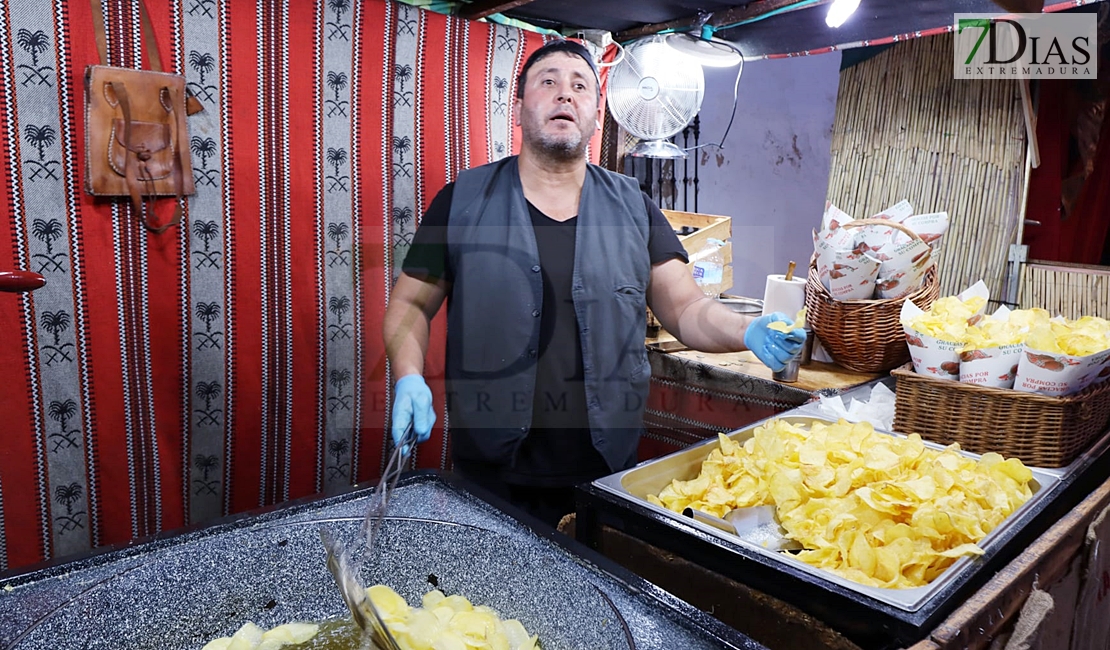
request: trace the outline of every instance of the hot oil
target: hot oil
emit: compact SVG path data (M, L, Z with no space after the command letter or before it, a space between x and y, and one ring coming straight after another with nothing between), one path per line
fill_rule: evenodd
M303 644L292 646L286 646L291 650L359 650L366 646L362 645L362 632L354 623L350 617L341 619L329 619L318 623L320 627L316 635L311 639Z

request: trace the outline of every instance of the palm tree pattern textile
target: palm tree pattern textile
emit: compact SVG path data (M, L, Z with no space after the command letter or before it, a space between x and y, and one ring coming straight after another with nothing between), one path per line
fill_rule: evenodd
M0 270L29 269L45 275L48 285L30 294L0 294L0 366L6 383L0 394L0 570L23 566L313 494L334 492L379 476L390 443L387 428L393 381L381 341L381 321L390 290L423 211L439 188L464 168L498 159L519 149L510 115L517 74L524 60L546 37L515 28L463 20L381 0L147 0L165 69L183 74L204 110L188 118L196 189L181 226L160 235L148 234L125 202L95 200L84 191L83 69L98 61L88 0L0 0ZM141 31L136 0L103 0L110 64L140 68ZM444 318L435 322L427 369L440 415L431 441L418 448L416 467L443 467L448 454L442 382ZM172 211L171 201L159 201L159 211Z

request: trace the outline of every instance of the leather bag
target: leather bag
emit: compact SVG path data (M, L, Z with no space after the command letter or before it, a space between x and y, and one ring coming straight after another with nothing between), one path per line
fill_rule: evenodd
M157 234L181 222L184 197L195 193L186 120L188 97L184 76L163 72L148 14L141 0L139 6L152 71L103 65L87 66L85 76L86 106L86 189L90 194L100 197L128 197L145 228ZM103 18L99 0L92 0L94 25L101 62L107 63ZM154 201L156 197L173 197L176 203L173 218L161 225L156 224Z

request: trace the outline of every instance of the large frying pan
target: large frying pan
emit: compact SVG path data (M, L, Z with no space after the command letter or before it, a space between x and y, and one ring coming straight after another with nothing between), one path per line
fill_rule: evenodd
M0 591L0 647L12 650L108 650L198 650L211 638L230 635L248 620L264 628L294 621L325 621L350 616L326 566L319 530L324 526L350 543L358 532L369 489L297 504L100 555L16 575L0 576L0 585L11 585L11 591ZM453 478L435 473L417 473L406 476L397 487L373 557L366 558L359 577L364 584L386 583L413 604L434 587L494 608L502 617L519 619L530 632L538 634L545 650L596 650L758 648L762 646L539 524L535 530L478 499Z

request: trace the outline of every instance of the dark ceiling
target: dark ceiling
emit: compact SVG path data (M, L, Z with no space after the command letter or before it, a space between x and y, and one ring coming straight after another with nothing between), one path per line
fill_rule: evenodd
M954 13L986 12L990 13L1039 11L1046 6L1045 0L862 0L856 13L840 28L829 28L824 22L830 0L601 0L578 1L557 0L477 0L462 6L460 16L477 19L496 13L570 35L575 29L598 29L610 32L621 42L667 29L682 31L697 29L704 22L721 29L715 35L733 42L748 57L793 53L932 29L952 24ZM1052 7L1060 0L1048 0L1047 7Z

